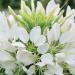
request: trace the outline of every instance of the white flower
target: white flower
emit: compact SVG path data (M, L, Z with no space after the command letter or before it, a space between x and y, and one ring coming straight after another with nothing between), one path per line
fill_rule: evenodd
M18 61L26 65L29 65L35 62L34 59L35 61L34 56L34 55L28 51L26 50L19 50L17 53L16 57Z

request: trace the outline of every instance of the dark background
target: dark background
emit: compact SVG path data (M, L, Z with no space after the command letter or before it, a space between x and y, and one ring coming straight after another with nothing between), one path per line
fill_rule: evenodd
M14 9L20 9L21 0L0 0L0 10L3 10L8 8L8 5L12 7ZM61 8L65 10L66 13L66 9L69 4L71 8L75 8L75 0L55 0L56 3L59 3ZM46 7L46 6L50 0L34 0L35 2L35 6L37 2L37 1L41 1L45 9ZM30 7L30 1L32 0L25 0L27 5Z

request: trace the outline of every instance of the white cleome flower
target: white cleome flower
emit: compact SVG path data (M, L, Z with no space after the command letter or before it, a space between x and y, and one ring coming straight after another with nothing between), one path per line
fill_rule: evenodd
M14 14L14 17L11 15L10 15L6 18L4 13L1 13L0 11L0 61L1 67L5 69L5 73L8 75L14 75L15 72L13 71L16 71L17 67L24 71L28 75L34 75L38 72L42 72L45 75L62 75L66 74L64 73L65 67L68 71L69 70L70 73L75 74L75 29L74 16L75 14L72 16L71 17L72 13L74 13L74 9L73 11L68 5L67 12L67 17L63 18L65 17L62 17L62 12L58 12L60 11L59 5L55 4L54 0L51 0L48 4L46 8L46 12L42 5L40 1L37 2L37 7L35 8L33 1L33 0L31 2L31 9L27 6L26 5L23 0L22 1L21 9L20 11L20 15L17 16L16 14L12 12ZM19 23L22 22L22 24L26 25L24 21L25 21L26 17L27 19L26 23L34 26L29 27L28 25L29 30L27 30L24 28L18 25L14 18L15 16L19 21ZM47 25L46 27L46 25L49 20L50 20L51 28ZM39 25L40 21L43 25ZM70 18L67 19L67 18L70 14ZM45 30L43 26L45 23ZM38 18L37 18L37 16L41 16ZM31 22L30 21L29 23L30 19L32 19ZM67 21L65 23L64 19L65 20ZM39 18L39 24L38 21L38 20ZM62 21L62 23L59 22ZM44 22L43 20L44 17ZM62 24L64 25L60 25L61 24ZM44 34L45 32L45 36ZM40 75L42 75L41 73ZM33 20L34 19L36 20ZM64 21L64 24L63 23Z

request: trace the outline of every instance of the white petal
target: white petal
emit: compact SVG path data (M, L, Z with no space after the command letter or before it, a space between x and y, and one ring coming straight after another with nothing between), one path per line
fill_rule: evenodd
M47 36L48 42L50 45L53 40L54 42L54 37L52 29L50 30L51 31L47 30Z
M66 16L68 16L73 12L75 11L73 10L72 10L70 6L68 6L67 9Z
M8 42L0 41L0 50L8 50L10 46L10 43Z
M66 32L62 34L59 41L61 44L68 43L70 43L75 42L75 32Z
M25 6L25 10L30 16L31 14L31 9L27 6Z
M34 55L33 55L29 52L25 50L21 50L20 52L20 49L17 53L16 57L18 61L26 65L29 65L33 63L34 61Z
M9 28L6 17L5 18L5 13L1 13L0 11L0 40L7 41L9 37Z
M59 64L60 63L64 61L65 59L65 54L63 53L57 53L56 55L55 53L56 60ZM61 59L62 59L62 60L61 61Z
M75 16L74 12L75 13L75 10L74 9L71 9L71 7L69 6L67 8L66 16L70 16L71 15L71 17L68 20L69 23L73 23L74 22L74 16ZM72 14L72 15L71 15Z
M27 75L31 75L35 74L35 66L33 65L29 67L31 68L28 69Z
M42 67L46 65L46 64L42 62L39 62L35 64L39 66Z
M52 28L52 30L54 35L54 39L56 42L59 38L60 34L60 25L56 23L55 23Z
M61 31L64 32L65 32L70 30L72 25L70 24L68 20L66 20L66 21L61 27Z
M67 14L67 16L71 14L70 11L71 13L71 9L69 5L67 8L66 16Z
M59 4L55 5L58 7L55 9L54 16L58 16L58 15L60 12L60 5Z
M70 30L71 31L75 31L75 23L72 22L72 24Z
M48 70L50 74L55 75L65 75L63 73L63 69L59 64L55 63L54 65L47 65Z
M15 60L13 58L8 52L4 51L0 51L0 62L12 61Z
M27 74L27 70L28 71L26 67L22 65L23 72L24 70Z
M8 16L8 21L9 21L11 25L15 24L16 22L13 16L11 15Z
M5 50L11 52L15 52L16 50L16 48L12 46L10 42L7 41L7 42L0 41L0 50Z
M38 46L43 45L46 41L46 37L44 35L40 35L36 40L34 43L37 47Z
M24 10L27 14L31 15L31 9L26 5L25 1L22 0L21 3L21 10Z
M51 74L49 70L48 70L44 72L44 75L54 75L52 74Z
M47 32L47 36L49 44L51 44L52 41L57 41L59 39L60 33L60 25L56 23L55 23L50 31L48 30Z
M30 40L33 42L35 42L37 38L41 35L41 30L40 26L37 26L33 28L30 33Z
M75 65L75 55L72 55L72 54L66 57L66 63L70 65L71 66Z
M67 56L74 55L75 55L75 48L69 47L65 48L61 51Z
M45 11L40 1L37 2L36 12L37 14L41 12L45 13Z
M46 9L46 15L49 15L50 11L51 12L55 5L56 5L54 0L50 0L50 1L47 6Z
M18 31L18 33L19 39L25 43L27 43L29 39L29 35L27 31L23 28L19 28Z
M54 74L59 75L65 75L63 73L63 69L60 65L56 63L56 67L55 65L56 69L56 73Z
M38 53L43 54L47 52L49 48L49 45L46 43L40 46L39 45L37 49Z
M23 43L19 42L13 42L12 45L16 47L25 47L25 45Z
M4 62L2 63L2 67L6 69L13 70L16 68L16 64L14 62L10 61L11 62L7 61L9 62Z
M55 64L53 65L47 65L47 70L48 68L47 72L53 75L55 74L56 69L55 68Z
M53 65L53 58L51 54L49 53L47 53L41 56L41 61L46 64L50 64Z
M12 25L10 32L10 39L13 40L11 39L17 40L18 38L18 28L17 24L13 24L15 25Z

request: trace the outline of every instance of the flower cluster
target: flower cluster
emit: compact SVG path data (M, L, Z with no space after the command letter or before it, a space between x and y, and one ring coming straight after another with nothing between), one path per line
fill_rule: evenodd
M31 0L31 9L27 6L23 0L21 2L21 9L17 15L14 11L13 11L11 7L8 7L11 14L12 15L6 16L4 12L0 12L0 67L5 70L5 74L8 75L72 75L70 74L75 75L75 26L74 19L75 13L74 9L72 9L68 6L66 15L64 18L63 15L63 9L62 11L58 4L55 4L54 0L51 0L48 4L46 8L46 12L41 3L41 2L38 1L37 3L37 7L35 9L34 0Z

